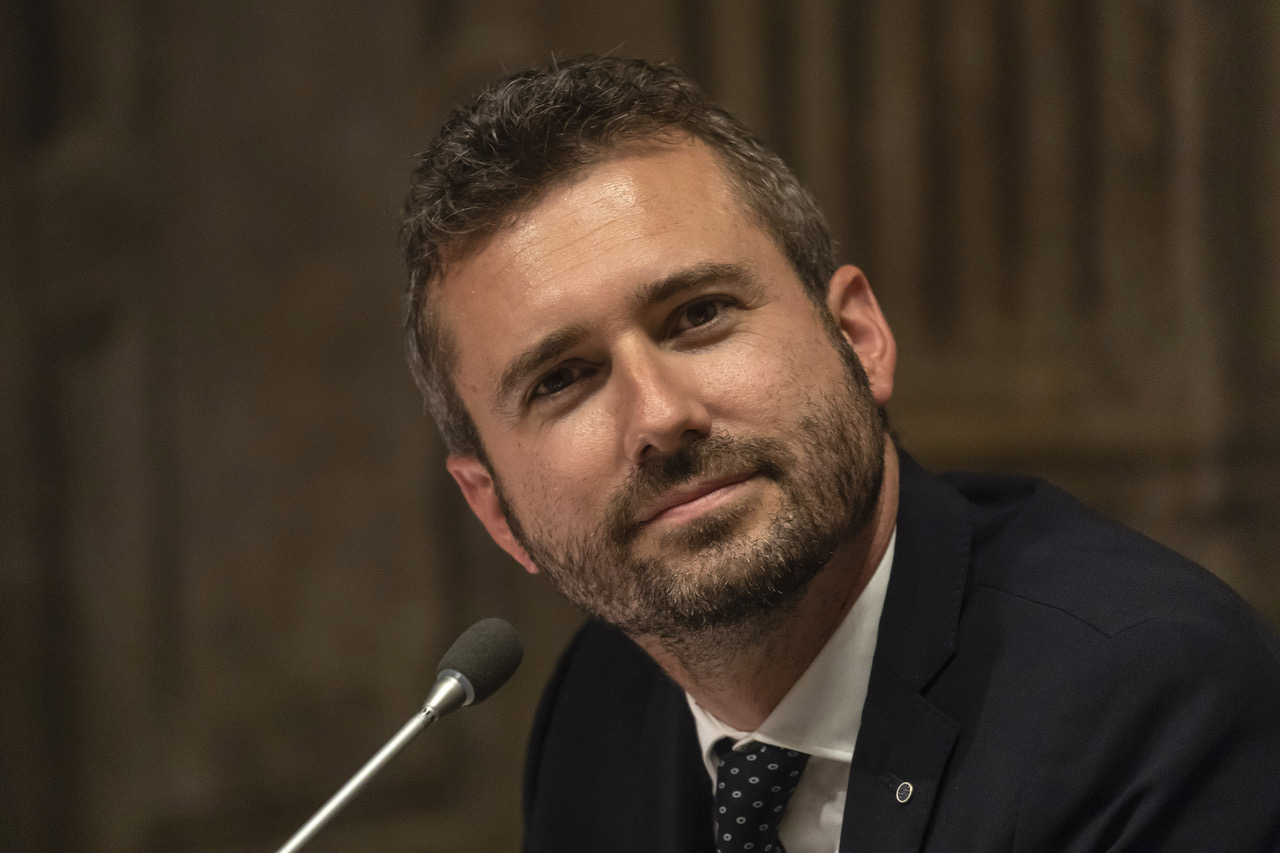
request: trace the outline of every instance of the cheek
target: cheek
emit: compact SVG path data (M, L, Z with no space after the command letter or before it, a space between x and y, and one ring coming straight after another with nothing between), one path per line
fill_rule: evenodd
M830 376L842 376L842 369L837 355L825 340L813 340L814 330L807 329L802 332L752 335L703 365L699 380L714 414L726 419L760 417L787 420L789 415L798 413L798 405L822 395Z
M610 492L610 475L618 469L611 431L614 427L604 413L585 410L577 417L514 442L509 457L510 469L519 471L519 482L505 484L517 511L523 514L551 514L555 524L568 526L576 518L582 517L583 510L599 506Z

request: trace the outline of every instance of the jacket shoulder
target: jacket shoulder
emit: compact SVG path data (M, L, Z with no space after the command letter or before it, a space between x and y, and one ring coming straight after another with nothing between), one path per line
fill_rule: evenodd
M994 590L1071 616L1108 636L1151 621L1199 623L1245 634L1280 653L1273 634L1231 588L1207 570L1141 534L1095 512L1055 486L1034 478L952 473L941 478L962 495L970 507L973 527L969 588Z
M930 831L938 849L990 849L1007 845L1068 851L1107 849L1271 849L1280 828L1280 782L1273 769L1280 753L1280 639L1231 589L1196 564L1083 506L1065 493L1039 480L966 474L941 476L947 511L967 518L969 549L955 655L924 693L930 702L962 726ZM975 824L975 811L989 819Z

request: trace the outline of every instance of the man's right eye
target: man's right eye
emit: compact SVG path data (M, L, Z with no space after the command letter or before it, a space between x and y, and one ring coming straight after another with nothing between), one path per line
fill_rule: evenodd
M586 367L579 365L563 365L554 369L542 377L532 390L530 397L530 402L553 396L568 388L583 375Z

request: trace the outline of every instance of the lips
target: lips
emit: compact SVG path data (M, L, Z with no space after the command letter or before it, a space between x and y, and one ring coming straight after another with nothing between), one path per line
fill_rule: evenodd
M735 474L711 478L668 490L640 515L640 524L646 524L655 520L667 512L692 503L717 491L744 482L756 475L753 470Z

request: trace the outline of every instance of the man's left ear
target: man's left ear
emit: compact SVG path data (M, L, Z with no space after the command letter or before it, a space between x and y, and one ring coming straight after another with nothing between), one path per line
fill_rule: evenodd
M865 276L858 267L845 265L838 268L829 282L827 304L839 327L857 354L868 377L874 398L879 406L886 404L892 395L894 374L896 363L896 344L891 331Z

